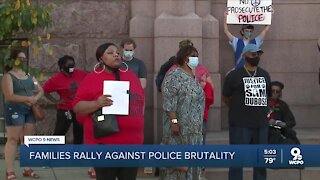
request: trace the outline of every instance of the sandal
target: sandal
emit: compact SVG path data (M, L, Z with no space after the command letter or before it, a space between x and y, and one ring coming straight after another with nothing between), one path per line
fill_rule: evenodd
M94 169L90 168L88 171L88 176L92 179L96 179L96 174Z
M35 173L34 172L31 168L29 169L24 169L22 175L25 177L31 177L35 179L39 179L41 177Z
M6 172L6 180L17 180L17 178L14 172Z

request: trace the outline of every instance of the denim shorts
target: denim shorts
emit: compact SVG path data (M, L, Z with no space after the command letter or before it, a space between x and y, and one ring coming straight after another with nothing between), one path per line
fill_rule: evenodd
M6 126L22 126L26 123L29 123L34 124L35 122L35 120L32 113L31 108L25 105L21 104L5 104L5 118Z

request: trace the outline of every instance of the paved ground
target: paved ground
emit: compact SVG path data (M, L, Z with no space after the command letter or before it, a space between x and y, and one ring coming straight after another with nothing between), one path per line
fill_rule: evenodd
M88 180L90 179L87 173L88 168L33 168L38 175L39 175L41 180ZM15 163L16 168L16 172L15 172L19 180L27 179L31 179L29 178L24 178L22 175L22 168L19 167L19 163L17 160ZM5 163L3 159L0 159L0 179L5 179ZM138 176L140 177L136 180L156 180L159 178L155 177L146 177Z
M69 167L60 168L47 168L43 167L45 168L33 168L35 172L39 175L41 180L90 180L90 179L87 173L88 169L89 168L77 167L73 168ZM4 145L0 143L0 180L5 179L5 172L6 166L5 168L4 153L3 155L4 149ZM19 180L28 179L30 180L30 178L25 178L22 176L22 172L23 168L20 167L19 160L15 160L15 171L16 175ZM158 178L159 177L150 176L152 175L143 174L141 169L139 173L140 174L137 180L157 180Z

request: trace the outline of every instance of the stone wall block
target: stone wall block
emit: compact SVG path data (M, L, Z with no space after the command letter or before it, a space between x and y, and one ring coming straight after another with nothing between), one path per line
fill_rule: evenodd
M181 17L171 15L166 13L164 13L155 19L155 38L154 42L155 62L154 66L155 68L155 73L159 70L161 65L165 62L172 56L176 55L178 49L178 45L180 41L186 39L190 39L198 50L200 54L200 58L202 58L202 19L194 13L190 13L185 16L179 16Z
M202 62L209 70L209 71L214 73L218 73L220 68L219 67L219 40L217 39L209 39L205 38L201 41L203 42L203 46L202 57L203 57Z
M318 73L298 73L292 72L294 73L270 73L271 79L283 82L285 87L284 88L282 94L282 99L286 101L289 105L305 105L307 106L312 105L316 105L320 104L320 96L318 95L320 91L320 89Z
M208 124L207 122L208 127L207 131L220 131L221 129L221 109L219 108L212 108L214 107L210 108L209 113L208 120Z
M134 56L139 59L140 59L145 63L148 73L152 73L154 69L154 52L153 46L154 42L153 38L151 38L145 37L147 38L136 37L132 35L133 36L129 36L134 39L137 45Z
M291 105L290 108L295 117L296 123L296 128L315 128L320 127L320 124L319 119L320 113L319 111L320 105L305 105L301 106Z
M150 17L155 17L155 12L156 8L155 3L156 0L131 0L131 16L133 17L137 15L140 15ZM131 29L131 26L130 27Z
M210 74L213 83L214 89L214 102L213 107L220 108L221 106L221 102L222 104L221 99L222 92L221 81L221 75L218 73L211 73L211 76Z
M150 38L154 36L154 18L146 16L139 15L135 15L130 21L130 33L129 33L131 37L142 37L147 38L145 37L150 37Z
M156 3L156 16L158 16L163 13L166 12L172 14L176 16L184 16L189 13L191 12L195 12L195 1L193 0L157 0Z
M195 9L196 14L200 16L201 17L203 17L207 15L208 14L210 14L211 8L211 4L210 0L197 0L195 1L196 5L195 3L196 11Z
M292 73L293 72L297 73L318 72L320 65L320 59L318 58L319 52L316 45L316 40L311 41L265 41L261 47L264 52L262 56L260 66L266 69L267 71L272 72Z
M175 16L167 13L163 13L155 19L155 37L201 37L202 35L202 20L199 16L192 12L184 16Z
M85 67L84 63L84 58L81 57L81 44L78 44L79 42L64 44L60 44L53 42L51 44L47 43L43 44L40 48L40 52L39 54L35 54L35 53L32 49L30 52L30 66L33 67L39 68L47 72L54 72L52 73L59 71L58 65L57 63L59 58L65 55L68 55L73 56L76 62L77 66L78 67L82 69ZM49 52L51 48L53 53L51 56ZM30 48L33 49L33 47Z
M55 8L52 14L53 20L53 25L51 30L54 36L65 37L113 37L128 34L128 23L130 15L130 1L79 1L75 2L64 2L60 4L57 8Z
M203 37L206 38L213 38L218 39L219 37L219 22L216 18L209 14L208 14L202 18L203 24L202 22Z

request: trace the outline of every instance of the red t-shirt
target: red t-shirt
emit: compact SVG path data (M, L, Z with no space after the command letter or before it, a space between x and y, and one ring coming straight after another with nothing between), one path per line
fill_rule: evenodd
M208 82L207 82L203 89L205 93L205 101L204 114L204 118L203 116L204 121L208 121L209 110L211 105L213 104L214 100L214 90L212 85Z
M83 80L87 73L84 71L79 69L75 69L72 75L73 76L66 75L61 72L56 73L56 74L47 81L43 86L44 91L47 93L55 92L61 97L59 98L64 100L64 103L60 104L57 105L57 109L68 110L72 110L73 108L72 103L78 87L81 81Z
M92 114L85 115L80 119L83 123L84 135L84 143L87 144L143 144L144 124L144 91L142 87L138 78L132 71L128 70L127 72L119 72L121 81L129 81L130 83L129 89L130 89L129 111L129 115L121 115L117 116L118 123L120 132L116 133L112 135L97 139L93 136L93 125ZM99 74L94 72L88 74L81 84L74 99L73 105L76 105L80 101L94 101L98 99L103 93L103 84L104 80L115 80L115 74L111 73L103 72Z

